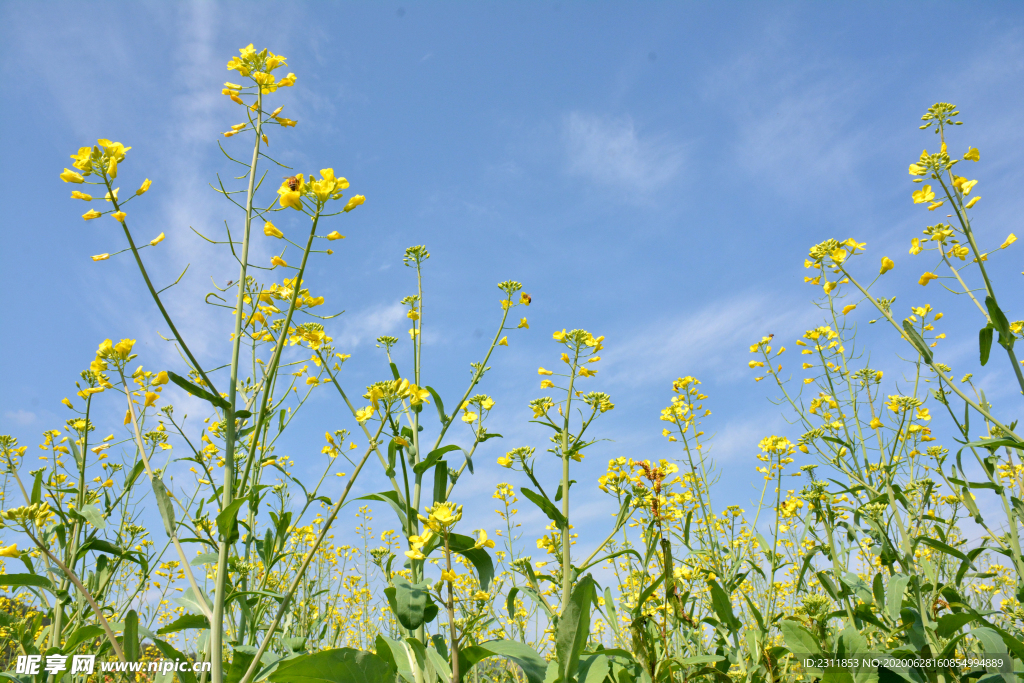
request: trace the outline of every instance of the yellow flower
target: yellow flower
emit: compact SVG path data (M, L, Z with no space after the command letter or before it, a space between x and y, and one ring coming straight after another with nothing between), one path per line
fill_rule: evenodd
M287 262L282 258L278 256L273 256L271 259L272 266L288 266Z
M15 542L9 546L5 547L0 547L0 557L15 558L20 557L20 553Z
M538 369L538 374L541 375L554 375L553 371L551 371L547 370L542 367Z
M870 423L870 427L873 429L877 429L881 427L882 423L880 419L876 417L872 419Z
M267 221L264 226L264 234L270 237L279 238L277 239L283 238L283 234L271 221Z
M115 485L112 479L107 479L101 486L101 487L106 488L111 488Z
M93 209L91 209L81 217L85 220L91 220L99 217L103 214Z
M1000 249L1006 248L1014 243L1017 239L1015 234L1011 233L1000 247Z
M467 409L461 419L468 424L471 424L477 420L478 416L476 412L468 411Z
M973 198L964 206L968 209L973 207L981 198L980 196L977 196Z
M530 305L532 301L532 297L528 294L524 292L525 293L521 293L520 299L520 303L526 306Z
M333 231L326 236L328 240L333 241L346 238L337 231Z
M110 157L107 167L107 171L108 175L112 178L116 178L118 170L118 162L116 157Z
M405 552L404 554L411 559L416 560L422 560L427 559L425 555L417 549L413 549Z
M111 216L116 220L123 223L126 217L126 213L122 211L119 211L111 214Z
M147 177L144 181L138 190L136 190L136 195L141 195L145 193L151 187L151 182Z
M91 257L93 261L102 261L106 260L110 258L110 253L105 253L103 254L95 255Z
M499 346L508 346L507 337L508 336L503 336L501 340L498 343Z
M77 191L73 191L70 198L77 199L81 199L87 201L91 201L92 198L91 195Z
M155 246L161 242L165 239L165 233L161 232L157 237L150 241L150 245Z
M920 242L919 238L912 238L912 244L911 248L908 252L912 255L916 255L920 253L922 249L921 250Z
M977 184L978 180L971 180L961 183L961 189L964 195L968 195L973 187Z
M930 185L924 185L921 189L913 192L912 195L913 202L916 204L930 202L934 199L935 195Z
M478 538L474 547L474 549L483 548L495 548L495 542L489 539L485 529L478 529Z
M158 394L151 392L147 392L145 395L144 407L149 407L155 404L158 398Z
M753 360L752 360L748 362L748 366L751 368L764 367L764 362Z
M555 341L562 342L565 338L566 334L566 330L564 328L562 331L553 333L553 338Z
M964 159L973 161L978 162L980 159L980 154L978 149L971 147L968 152L964 154Z
M73 405L68 398L66 398L66 397L62 399L61 403L68 407L69 409L73 409Z
M826 295L838 287L838 283L830 281L825 281L827 282L823 285L823 289Z
M527 319L528 318L523 317L517 327L518 328L524 328L529 329L529 325Z
M372 406L367 406L367 407L357 410L355 415L355 419L360 423L364 422L368 420L373 416L374 410Z
M361 195L354 195L349 201L346 205L343 210L346 212L348 212L365 202L365 196Z
M926 286L931 280L938 279L939 276L935 274L930 272L926 272L921 276L919 280L919 285Z
M590 377L596 375L598 371L590 368L584 367L579 367L579 375L582 377Z
M858 304L852 304L845 306L842 310L842 315L846 315L855 309L856 309L857 305Z
M550 380L542 380L540 384L540 389L555 387L554 383Z
M60 173L60 177L64 182L77 183L83 183L84 179L82 175L76 172L66 168L65 167L64 172Z
M169 377L167 371L160 371L156 376L151 382L151 385L154 386L166 385L169 381Z
M457 581L457 575L453 571L449 570L443 570L441 574L441 580L451 582Z
M884 274L890 270L894 269L894 262L888 257L883 257L881 260L880 274Z

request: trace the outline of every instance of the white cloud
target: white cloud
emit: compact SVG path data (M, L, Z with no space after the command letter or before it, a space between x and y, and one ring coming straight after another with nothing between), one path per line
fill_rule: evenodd
M565 117L563 130L570 174L587 178L598 184L617 187L642 194L648 194L663 187L676 177L683 161L682 152L678 145L654 136L641 136L631 118L618 119L579 112L572 112Z
M811 307L798 306L793 300L781 300L776 296L748 293L738 297L709 304L699 310L671 318L660 319L637 331L623 341L619 348L608 355L614 380L628 384L639 384L653 380L712 371L724 379L746 370L745 360L737 364L736 359L746 353L748 345L771 332L785 338L812 325L817 311Z
M35 413L21 409L14 411L9 411L4 414L4 417L14 423L20 426L26 426L33 423L35 421L36 417Z
M340 349L347 350L366 342L371 341L382 335L396 332L402 320L405 316L405 310L403 306L397 303L386 305L380 305L352 314L345 314L338 319L341 328L339 333L334 336L336 346Z

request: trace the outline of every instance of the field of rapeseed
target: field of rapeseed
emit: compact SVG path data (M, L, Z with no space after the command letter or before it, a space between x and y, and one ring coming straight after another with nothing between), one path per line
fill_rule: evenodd
M977 306L978 359L1024 393L1024 368L1014 349L1024 324L1007 316L986 266L1017 241L971 223L971 209L981 198L972 171L983 153L958 141L959 111L944 102L928 108L921 127L938 148L909 163L908 205L933 224L909 242L924 274L903 274L885 254L868 257L866 244L823 234L803 258L822 323L797 339L751 338L749 372L778 396L791 425L788 435L765 435L757 445L760 497L753 511L716 503L717 468L705 433L713 402L696 377L666 378L663 437L675 448L672 460L612 459L598 486L617 510L587 557L575 549L573 469L601 436L601 417L616 406L598 377L605 338L582 329L552 331L551 353L537 370L541 396L529 402L534 422L551 430L548 445L514 447L494 462L473 461L478 445L498 437L487 425L496 400L479 391L495 349L529 326L530 296L517 281L498 282L492 339L461 395L439 396L420 357L429 250L413 245L402 256L415 292L401 300L409 322L408 339L384 336L380 380L365 388L346 381L347 355L333 344L328 304L306 277L309 259L329 258L340 243L346 215L365 202L332 167L308 175L283 166L269 155L296 124L273 103L276 90L298 83L283 57L248 45L226 65L234 78L221 92L239 106L241 122L224 132L223 153L240 167L240 176L213 185L245 217L242 229L206 239L238 259L238 279L205 299L234 317L218 366L200 364L162 301L144 260L158 259L163 233L148 240L133 230L131 202L145 202L150 180L131 176L130 146L104 139L78 149L60 176L87 209L82 219L118 222L125 248L92 260L131 259L139 274L128 286L147 290L182 358L177 367L147 371L132 339L98 340L95 358L64 400L66 423L43 433L38 466L14 437L0 436L3 502L0 589L0 677L16 681L180 680L186 683L513 681L517 683L867 681L1016 681L1024 668L1023 435L1013 417L1020 407L993 405L972 382L941 361L943 314L931 305L898 306L885 288L890 278L911 277L933 297L966 296ZM281 449L296 417L313 391L332 393L352 427L324 433L320 478L301 479ZM492 494L505 529L493 538L462 515L459 481L472 468L499 468L505 481ZM856 312L891 330L881 354L899 354L906 366L900 383L866 364L852 324ZM82 653L124 663L163 659L209 663L209 670L106 674L65 665ZM192 439L163 393L171 384L206 404L201 437ZM250 262L254 239L289 245L298 256ZM525 538L517 516L528 505L550 520L542 538ZM122 424L94 424L95 402L124 408ZM173 458L194 475L189 485L164 483L164 471ZM355 510L357 545L336 544L334 532ZM353 485L371 471L384 490L354 498ZM931 425L940 421L955 429L955 441L941 444ZM412 365L404 368L391 354L398 345L411 345ZM142 509L152 502L163 528L147 528ZM555 480L538 473L538 463L561 465ZM338 498L322 492L337 477L346 484ZM375 531L372 509L394 515ZM452 436L469 426L471 443Z

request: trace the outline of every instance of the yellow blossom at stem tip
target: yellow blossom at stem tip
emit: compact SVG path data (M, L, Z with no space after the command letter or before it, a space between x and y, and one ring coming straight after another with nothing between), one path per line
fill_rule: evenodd
M138 190L136 190L136 195L141 195L145 193L151 187L151 182L147 177L144 181Z
M999 248L1002 249L1006 248L1014 243L1017 239L1015 235L1012 232L1000 246Z
M925 272L919 279L919 285L925 286L932 280L938 279L940 277L933 273L929 272Z
M150 246L155 246L161 242L165 239L165 233L161 232L157 237L150 241Z
M894 268L894 262L888 257L882 257L881 262L880 275L885 273Z
M95 255L91 257L94 262L102 261L106 260L110 258L110 253L105 253L103 254Z

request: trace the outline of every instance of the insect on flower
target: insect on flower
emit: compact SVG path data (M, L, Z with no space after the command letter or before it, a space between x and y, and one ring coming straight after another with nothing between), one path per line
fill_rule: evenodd
M284 177L288 186L290 190L294 191L298 189L299 183L299 179L295 176L291 176L289 177Z

